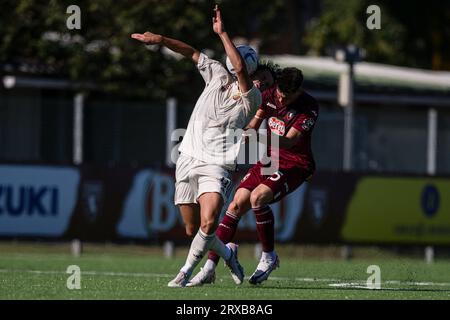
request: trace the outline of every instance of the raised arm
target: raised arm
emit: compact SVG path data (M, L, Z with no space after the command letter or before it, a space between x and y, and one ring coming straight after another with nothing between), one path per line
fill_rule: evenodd
M183 42L182 41L170 38L160 35L152 33L148 31L142 34L136 33L131 35L132 38L142 42L146 44L161 45L165 46L173 51L193 60L193 62L197 64L199 59L200 53L198 50Z
M215 8L215 17L213 17L213 29L215 33L219 35L225 49L226 53L229 58L232 65L236 73L239 85L240 91L244 93L248 92L252 88L253 84L248 74L245 62L232 42L225 30L222 20L220 11L217 4Z

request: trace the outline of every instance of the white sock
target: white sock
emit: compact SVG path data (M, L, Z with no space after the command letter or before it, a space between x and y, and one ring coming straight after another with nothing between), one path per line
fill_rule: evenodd
M219 256L225 260L229 260L231 256L232 253L230 248L229 248L214 234L213 233L214 237L212 241L211 240L211 245L210 249L216 252Z
M267 260L274 260L276 256L275 251L268 252L264 252L263 250L262 255L262 259Z
M196 235L192 241L185 265L180 270L190 275L195 268L201 260L205 254L210 248L213 241L215 237L215 234L209 235L206 234L199 229Z
M212 271L215 270L216 266L216 265L213 260L209 259L208 259L205 264L203 268L204 270L210 272L208 271Z

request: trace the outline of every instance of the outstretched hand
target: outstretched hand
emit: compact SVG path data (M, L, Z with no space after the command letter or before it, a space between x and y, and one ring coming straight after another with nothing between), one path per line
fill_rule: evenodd
M135 33L131 35L131 39L132 38L147 44L151 44L155 45L156 44L160 44L162 41L163 37L160 35L155 34L147 31L143 34Z
M225 30L222 20L220 10L217 4L216 5L214 9L215 15L213 18L213 31L217 34L219 35L226 31Z

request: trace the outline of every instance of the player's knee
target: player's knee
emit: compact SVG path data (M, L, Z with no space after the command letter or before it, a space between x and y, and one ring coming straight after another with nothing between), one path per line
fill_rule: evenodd
M235 214L239 209L238 203L234 200L229 204L229 205L227 209L227 211L232 213Z
M256 189L251 193L250 198L250 200L252 207L253 208L262 206L268 204L268 199L267 194Z
M209 219L201 222L201 228L202 232L203 232L209 235L215 232L216 226L215 220L211 220Z
M250 191L241 189L238 189L232 201L229 205L227 209L227 211L233 214L238 217L242 217L250 208Z
M243 212L243 207L238 201L234 200L228 205L227 211L237 216L237 217L241 217L245 212Z

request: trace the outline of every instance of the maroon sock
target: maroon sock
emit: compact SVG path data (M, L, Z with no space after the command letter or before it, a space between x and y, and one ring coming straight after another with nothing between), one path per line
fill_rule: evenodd
M262 245L262 250L265 252L272 252L274 249L274 217L271 208L267 205L261 207L255 208L251 208L255 214L258 237Z
M236 232L239 220L235 215L227 211L219 225L216 231L216 236L225 244L229 243L233 238ZM214 261L216 265L221 257L214 252L209 250L208 258Z

